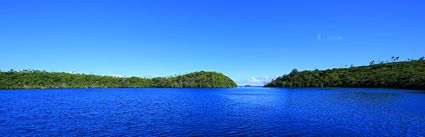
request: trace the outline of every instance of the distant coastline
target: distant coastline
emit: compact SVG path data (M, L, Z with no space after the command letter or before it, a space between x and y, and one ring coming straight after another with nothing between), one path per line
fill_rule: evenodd
M12 71L12 70L5 72L0 71L0 89L41 89L64 88L233 88L260 87L249 85L237 86L235 82L224 74L217 72L208 72L204 71L194 72L186 74L168 77L147 78L135 77L124 77L104 76L84 74L74 74L62 72L50 72L35 70ZM362 88L385 88L414 89L425 90L425 61L423 57L417 60L413 60L396 62L382 62L375 64L373 60L370 65L346 68L338 68L323 70L313 70L299 71L295 69L289 74L281 76L264 85L264 87L278 87L295 88L318 87L339 87Z
M209 72L201 71L170 77L145 78L135 77L123 78L119 77L79 74L73 74L61 72L50 72L35 70L14 71L13 70L6 72L0 72L0 89L40 89L63 88L228 88L237 86L235 82L228 77L221 73L215 72Z
M265 87L350 87L373 88L387 88L410 89L414 89L425 90L425 62L424 58L419 58L421 59L407 61L393 62L374 64L374 60L368 66L364 66L345 68L340 68L324 70L315 70L299 71L295 69L289 74L281 76L266 84Z

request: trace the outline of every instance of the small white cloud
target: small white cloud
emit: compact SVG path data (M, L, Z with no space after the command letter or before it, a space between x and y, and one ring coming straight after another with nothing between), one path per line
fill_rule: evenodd
M326 40L342 40L345 39L341 36L328 36Z
M70 71L72 72L67 72L70 74L78 74L74 71Z
M250 77L250 78L246 80L249 82L259 82L260 80L255 77Z
M120 75L112 75L112 77L123 78L126 76Z
M237 83L241 86L246 85L258 86L262 86L267 83L271 81L275 78L277 77L269 76L264 76L262 77L250 77L246 79L238 81Z
M154 78L154 76L148 75L144 74L146 75L142 75L141 77L146 78Z
M322 37L323 37L323 40L334 41L339 41L344 40L344 37L336 35L327 35L321 36L323 35L320 33L318 33L316 37L317 42L318 41L322 40Z

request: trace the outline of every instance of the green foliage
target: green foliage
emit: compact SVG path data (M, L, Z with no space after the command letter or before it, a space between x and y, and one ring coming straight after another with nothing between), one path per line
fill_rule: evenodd
M284 75L265 85L267 87L363 87L386 88L420 89L425 89L425 62L422 58L418 60L414 60L402 62L383 63L379 64L370 63L371 65L367 66L333 69L324 70L304 71L299 72L297 71L293 71L288 75ZM398 59L398 57L394 57L393 60Z
M207 88L236 87L236 83L223 74L215 72L196 72L173 77L163 77L148 79L150 78L142 78L136 77L124 78L108 76L104 76L80 74L74 74L59 72L50 72L34 70L26 70L18 72L13 70L6 72L0 72L0 89L15 89L38 88L124 88L128 87L132 88L155 87L159 87L163 88L168 87L191 88Z
M237 87L236 83L226 76L220 73L214 72L206 72L200 71L202 72L195 72L178 76L174 77L164 78L154 78L152 87L166 87L185 88L207 88L228 87Z

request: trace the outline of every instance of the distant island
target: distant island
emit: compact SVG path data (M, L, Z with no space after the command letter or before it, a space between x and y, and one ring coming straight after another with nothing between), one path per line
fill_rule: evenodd
M378 88L389 88L412 89L425 89L425 62L423 57L417 60L414 60L398 62L389 62L385 63L382 61L377 65L373 60L368 66L364 66L345 68L340 68L324 70L310 70L298 72L295 68L290 74L281 76L266 84L265 87L355 87Z
M30 70L16 71L12 70L6 72L0 71L0 89L33 89L56 88L230 88L238 86L233 80L221 73L217 72L208 72L204 71L194 72L186 74L167 77L146 78L136 77L124 77L104 76L88 74L74 74L62 72L50 72L35 70ZM373 60L369 65L356 67L352 66L348 68L338 68L323 70L313 70L299 71L294 68L290 74L281 76L264 85L266 87L287 87L291 88L298 87L353 87L376 88L389 88L412 89L425 89L425 61L423 57L417 60L413 60L396 62L386 62L382 61L376 65ZM252 85L244 85L244 87L249 87Z
M109 76L105 76L82 74L74 74L62 72L50 72L35 70L14 71L12 70L7 72L0 72L0 89L32 89L55 88L228 88L237 86L235 82L228 77L221 73L215 72L207 72L203 71L190 73L171 77L144 78L136 77L130 77L126 78Z

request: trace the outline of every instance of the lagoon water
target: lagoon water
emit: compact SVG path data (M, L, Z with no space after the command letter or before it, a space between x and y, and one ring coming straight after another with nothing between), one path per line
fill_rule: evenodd
M425 94L412 90L382 89L334 88L303 88L295 89L251 87L249 88L208 89L176 89L170 88L152 89L148 88L144 89L127 88L119 89L56 89L34 90L0 90L0 136L135 136L274 136L382 136L425 136Z

